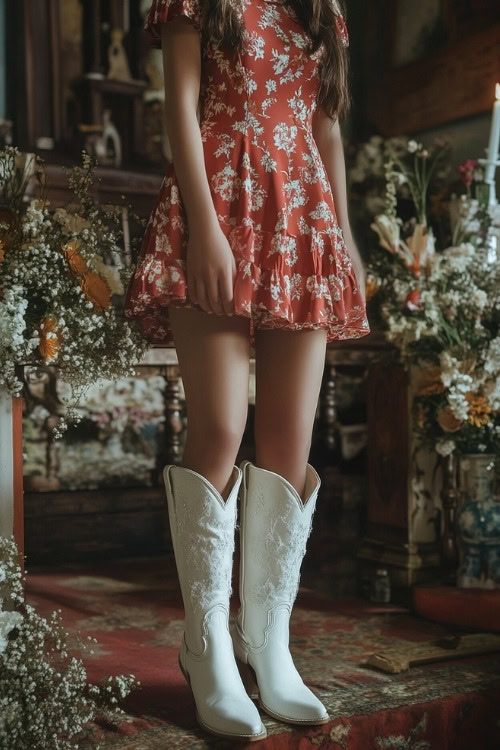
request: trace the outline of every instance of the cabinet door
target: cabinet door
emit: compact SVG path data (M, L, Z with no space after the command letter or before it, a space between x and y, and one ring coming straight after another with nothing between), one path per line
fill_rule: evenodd
M369 527L389 542L404 542L408 540L408 495L409 449L408 377L402 365L377 362L370 367L370 374L368 382L368 472L369 478L368 521Z
M6 38L5 53L7 71L6 84L6 107L8 119L13 120L15 144L25 151L53 151L61 138L62 119L59 11L59 0L21 0L17 2L4 1Z

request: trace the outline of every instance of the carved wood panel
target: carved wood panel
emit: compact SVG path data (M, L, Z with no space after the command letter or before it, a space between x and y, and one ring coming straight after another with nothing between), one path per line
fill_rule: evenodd
M408 383L407 374L402 366L397 364L389 364L382 362L374 362L370 367L370 374L368 382L368 475L369 479L368 502L368 522L379 527L395 527L408 534L408 496L409 450ZM391 536L389 529L386 537Z

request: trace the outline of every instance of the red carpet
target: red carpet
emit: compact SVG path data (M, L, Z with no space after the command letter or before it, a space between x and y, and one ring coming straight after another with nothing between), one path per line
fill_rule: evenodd
M388 675L362 666L369 654L400 641L428 640L450 633L446 628L420 620L394 608L382 609L361 601L336 601L301 587L291 619L291 648L296 664L307 684L321 697L333 719L329 725L295 728L262 714L269 735L266 740L248 745L211 738L197 727L191 693L176 663L183 626L183 609L172 559L163 557L69 566L56 570L28 569L27 598L42 615L60 607L67 629L93 635L100 641L93 656L85 657L90 681L95 681L109 674L133 674L143 683L123 704L128 714L118 727L99 722L90 725L87 739L79 748L89 748L99 740L101 747L128 750L155 750L245 747L266 750L327 748L342 750L500 750L500 654L456 660L414 669L396 676ZM235 597L232 610L234 616L238 605Z

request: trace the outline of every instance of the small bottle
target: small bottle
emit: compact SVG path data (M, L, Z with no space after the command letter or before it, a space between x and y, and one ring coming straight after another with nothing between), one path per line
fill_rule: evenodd
M373 582L371 601L381 603L386 603L390 602L391 596L391 592L390 581L387 569L383 568L376 569L376 576Z

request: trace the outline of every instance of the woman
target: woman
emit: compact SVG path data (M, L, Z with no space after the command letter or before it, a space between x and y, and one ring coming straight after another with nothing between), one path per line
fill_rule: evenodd
M174 551L185 608L185 631L178 662L194 694L199 724L212 734L249 741L267 736L260 715L245 689L256 683L260 708L277 719L301 725L328 722L327 709L301 679L288 649L288 627L320 483L319 476L308 461L327 341L360 337L370 332L365 307L363 265L349 226L344 161L338 118L347 111L347 31L339 7L330 0L155 0L146 23L155 44L163 48L167 130L173 155L148 226L135 273L127 291L126 314L140 320L145 336L155 344L175 345L186 395L188 430L182 466L166 465L164 475ZM247 419L250 346L256 356L255 461L234 465ZM238 492L240 496L240 607L232 633L227 628Z

